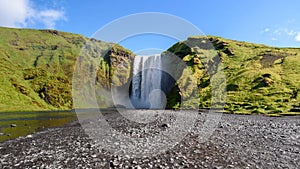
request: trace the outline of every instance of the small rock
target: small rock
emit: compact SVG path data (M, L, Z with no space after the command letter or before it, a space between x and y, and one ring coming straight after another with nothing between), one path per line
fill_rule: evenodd
M0 136L3 136L4 134L5 133L0 133Z
M33 135L27 135L26 138L33 138Z
M231 125L232 124L226 123L226 125L230 127Z
M17 127L17 125L16 124L12 124L9 126L13 127Z
M170 124L165 123L160 126L164 128L169 128L170 126Z
M118 161L114 161L113 164L114 166L118 166L119 164L119 162Z
M110 164L111 167L117 167L119 164L119 162L115 160L113 161L111 161Z
M222 166L216 166L214 167L212 168L214 169L222 169Z

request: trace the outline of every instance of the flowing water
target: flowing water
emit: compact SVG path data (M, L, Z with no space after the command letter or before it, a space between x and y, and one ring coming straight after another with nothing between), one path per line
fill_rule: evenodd
M165 94L170 87L175 81L170 80L171 78L163 71L162 66L163 66L162 59L161 55L154 55L152 56L136 56L134 61L133 72L133 76L130 93L130 99L132 104L134 108L143 109L164 109L166 104L166 96ZM16 138L21 136L25 136L41 130L53 127L58 127L76 120L76 113L68 111L50 111L46 112L0 112L0 142Z
M25 136L33 133L37 131L40 131L47 128L62 126L63 125L71 122L75 120L76 118L76 113L68 111L50 111L48 112L0 112L0 142L6 141L7 140L16 138L21 136Z
M165 95L162 89L162 69L162 60L160 55L155 55L151 56L136 56L134 61L133 68L133 76L130 97L132 103L135 108L158 109L164 108L165 104Z

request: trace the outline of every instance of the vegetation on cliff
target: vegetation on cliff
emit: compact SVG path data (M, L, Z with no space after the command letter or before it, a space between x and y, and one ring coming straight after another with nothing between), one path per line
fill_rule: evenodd
M191 37L187 40L173 45L168 51L175 54L184 60L190 69L193 70L193 74L196 79L199 88L200 102L200 108L210 108L211 104L211 80L215 75L209 74L209 70L213 64L209 62L216 62L216 57L209 57L214 53L218 56L220 64L223 67L217 71L223 71L226 76L226 88L227 92L225 106L225 112L244 114L248 114L255 113L272 115L277 114L293 114L288 112L292 111L296 112L300 106L300 96L298 93L300 89L300 48L279 48L250 43L235 41L213 36L205 37ZM168 95L169 101L168 106L177 108L179 100L173 100L178 97L178 92L174 92L175 88L172 93ZM210 42L214 49L207 47Z
M73 78L75 64L78 58L84 58L91 61L81 65L82 70L91 70L96 80L96 89L109 89L112 85L118 87L129 83L134 54L128 50L118 45L104 42L94 39L89 39L80 35L50 30L38 30L20 29L0 28L0 97L0 111L50 110L55 109L69 109L73 108L72 97L72 79L80 81L84 84L89 79L84 73L80 76ZM217 87L225 83L218 82L212 86L212 82L217 81L219 74L216 72L223 72L226 78L225 88L226 92L226 101L218 104L225 107L225 112L245 114L258 113L258 114L279 115L290 114L299 111L300 101L300 48L279 48L256 44L236 41L211 36L207 37L197 36L189 38L185 41L174 44L167 52L174 54L187 64L187 69L193 73L194 79L181 78L188 75L184 71L174 87L167 96L168 101L167 108L179 108L181 97L188 98L194 91L190 88L191 80L195 79L198 89L199 98L191 100L191 102L199 102L200 108L210 108L214 97L224 97ZM105 102L105 98L98 98L98 102ZM180 88L186 88L185 92L180 91Z
M1 62L0 71L0 111L17 111L38 110L61 109L72 109L72 80L74 71L74 67L79 55L84 55L87 57L96 59L97 67L96 65L97 76L96 81L99 86L109 87L112 77L117 77L113 84L120 86L129 79L130 66L129 62L126 58L133 58L133 54L128 50L121 47L121 46L92 39L86 38L80 35L56 31L57 30L38 30L22 29L0 28L0 58ZM83 48L90 48L89 53L83 53ZM120 67L121 68L115 71L115 67ZM83 67L83 69L89 69L89 67ZM77 79L83 81L86 79ZM106 57L99 57L104 55Z

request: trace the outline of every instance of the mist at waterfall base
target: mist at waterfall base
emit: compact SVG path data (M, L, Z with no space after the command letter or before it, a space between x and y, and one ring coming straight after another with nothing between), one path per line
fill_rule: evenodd
M133 67L133 75L131 83L129 89L129 95L132 106L137 109L164 109L166 106L167 100L166 96L167 94L175 83L175 81L167 72L163 71L163 66L167 65L163 65L162 56L160 55L153 55L151 56L136 56L134 60Z

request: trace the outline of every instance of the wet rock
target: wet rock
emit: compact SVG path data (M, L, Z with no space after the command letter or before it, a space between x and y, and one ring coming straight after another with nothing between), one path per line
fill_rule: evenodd
M16 124L12 124L9 126L13 127L17 127L17 125Z

